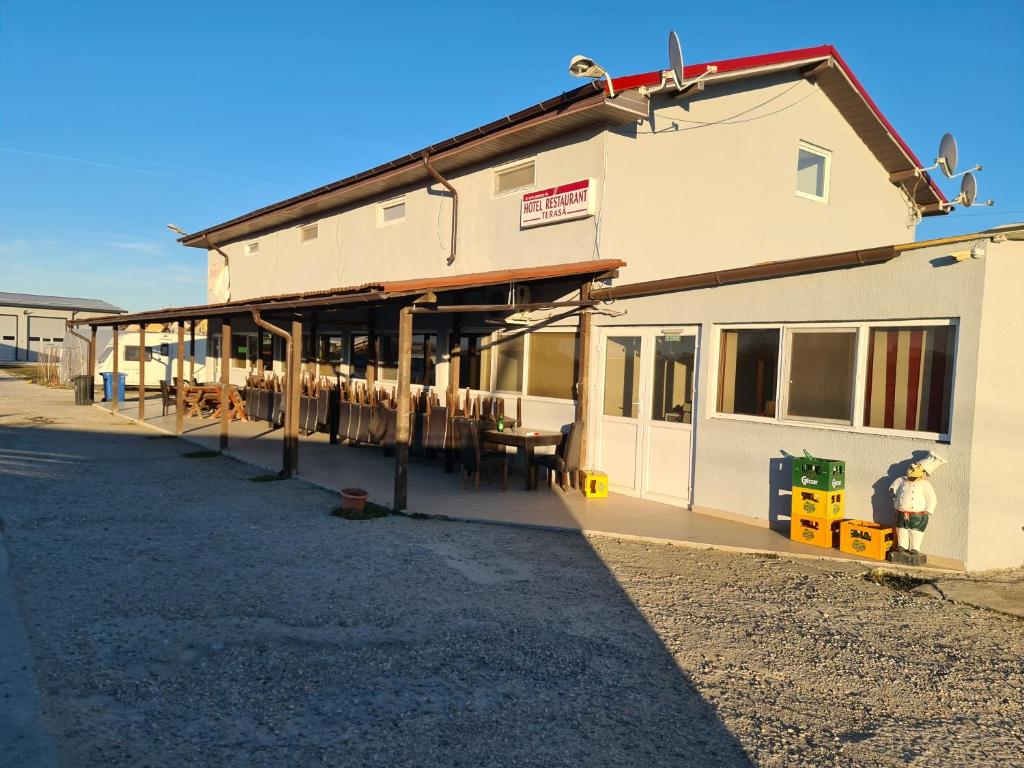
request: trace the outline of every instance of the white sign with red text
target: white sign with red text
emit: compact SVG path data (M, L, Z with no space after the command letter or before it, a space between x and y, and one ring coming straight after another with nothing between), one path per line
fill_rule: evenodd
M594 179L587 179L528 193L522 196L520 227L525 228L571 220L592 216L596 213L596 184Z

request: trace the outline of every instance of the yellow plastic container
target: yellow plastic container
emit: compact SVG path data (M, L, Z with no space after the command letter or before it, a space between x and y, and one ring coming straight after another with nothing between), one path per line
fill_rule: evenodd
M791 540L826 548L834 548L838 542L840 521L830 520L797 512L793 512L791 516L791 529L790 536Z
M816 490L794 487L792 493L791 512L793 516L798 514L833 521L843 518L845 511L845 491L830 491Z
M608 481L607 474L601 471L593 470L585 470L582 472L583 484L582 490L586 498L607 498L608 494Z
M895 531L893 527L867 521L853 520L844 520L840 526L840 550L846 553L865 557L877 560L885 560L888 552L894 544Z

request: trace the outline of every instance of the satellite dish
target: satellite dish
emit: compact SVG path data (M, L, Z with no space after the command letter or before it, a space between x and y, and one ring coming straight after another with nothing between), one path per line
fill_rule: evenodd
M958 152L956 140L950 133L945 133L941 140L939 147L939 153L936 161L944 174L948 178L953 178L958 160Z
M977 194L977 183L973 173L967 171L962 178L960 196L962 205L966 207L971 207L975 202Z
M218 274L213 284L212 292L216 298L223 302L229 301L231 297L229 269L226 264Z
M668 48L670 67L674 75L677 89L681 89L683 84L684 70L683 58L679 39L676 31L670 31L668 41Z

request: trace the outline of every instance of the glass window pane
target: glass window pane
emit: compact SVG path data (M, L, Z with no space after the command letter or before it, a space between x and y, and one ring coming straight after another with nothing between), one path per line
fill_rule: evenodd
M412 338L411 369L411 384L433 384L434 370L436 363L436 338L432 335L414 334ZM396 361L396 380L397 378L397 359ZM394 337L396 341L397 346L397 337Z
M365 379L369 347L367 335L351 335L351 341L350 364L350 373L351 377L356 378Z
M692 414L695 348L695 337L679 335L658 335L655 340L655 363L651 418L654 420L692 424Z
M952 392L954 328L950 326L871 328L869 332L864 421L865 426L880 428L923 431L948 434Z
M377 379L384 381L397 381L398 353L397 334L382 334L378 336L378 341L380 352L380 356L377 366Z
M578 378L578 368L577 337L575 332L558 332L544 333L538 332L530 335L529 346L530 371L528 381L527 394L535 396L574 400L575 394L575 385Z
M489 334L461 336L459 343L460 347L459 370L459 387L481 390L490 390L490 361Z
M775 417L776 408L775 404L779 347L779 331L775 329L762 330L722 330L719 357L718 412L723 413Z
M852 419L856 343L856 331L844 330L839 332L809 331L791 332L789 346L789 375L786 417L817 419L850 423Z
M133 362L138 362L140 358L139 350L139 346L125 346L124 349L123 360Z
M233 368L242 369L246 369L250 367L250 354L253 363L255 359L255 335L247 334L232 334L232 350L231 355Z
M802 148L798 152L797 187L798 191L811 196L824 198L825 194L826 164L826 157Z
M609 416L620 416L630 418L638 418L641 338L636 336L622 336L618 337L608 337L606 345L603 414Z
M495 390L499 391L518 392L522 390L523 376L523 334L512 336L502 336L493 348L494 362L496 371Z

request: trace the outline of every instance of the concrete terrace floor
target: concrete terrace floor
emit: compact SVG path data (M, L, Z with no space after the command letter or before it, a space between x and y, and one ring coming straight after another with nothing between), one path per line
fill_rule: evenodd
M462 488L458 472L445 474L441 457L431 461L419 456L410 457L407 513L434 515L479 522L526 525L657 542L683 544L744 552L763 552L851 560L878 565L876 561L792 541L783 532L697 513L673 506L613 493L606 499L588 499L571 488L567 494L556 487L547 488L539 474L537 491L525 491L522 474L510 473L508 492L502 493L496 478L492 486L482 480L479 492ZM335 491L354 486L368 490L372 502L392 507L394 459L383 455L379 448L368 446L330 445L327 434L300 435L299 479ZM227 455L276 473L282 464L282 431L260 421L230 423ZM183 438L206 449L219 449L220 421L204 418L185 418ZM176 428L173 407L163 417L160 397L147 396L145 425L171 435ZM126 402L118 404L121 416L138 420L138 396L129 389ZM97 403L95 407L110 411L110 403Z

